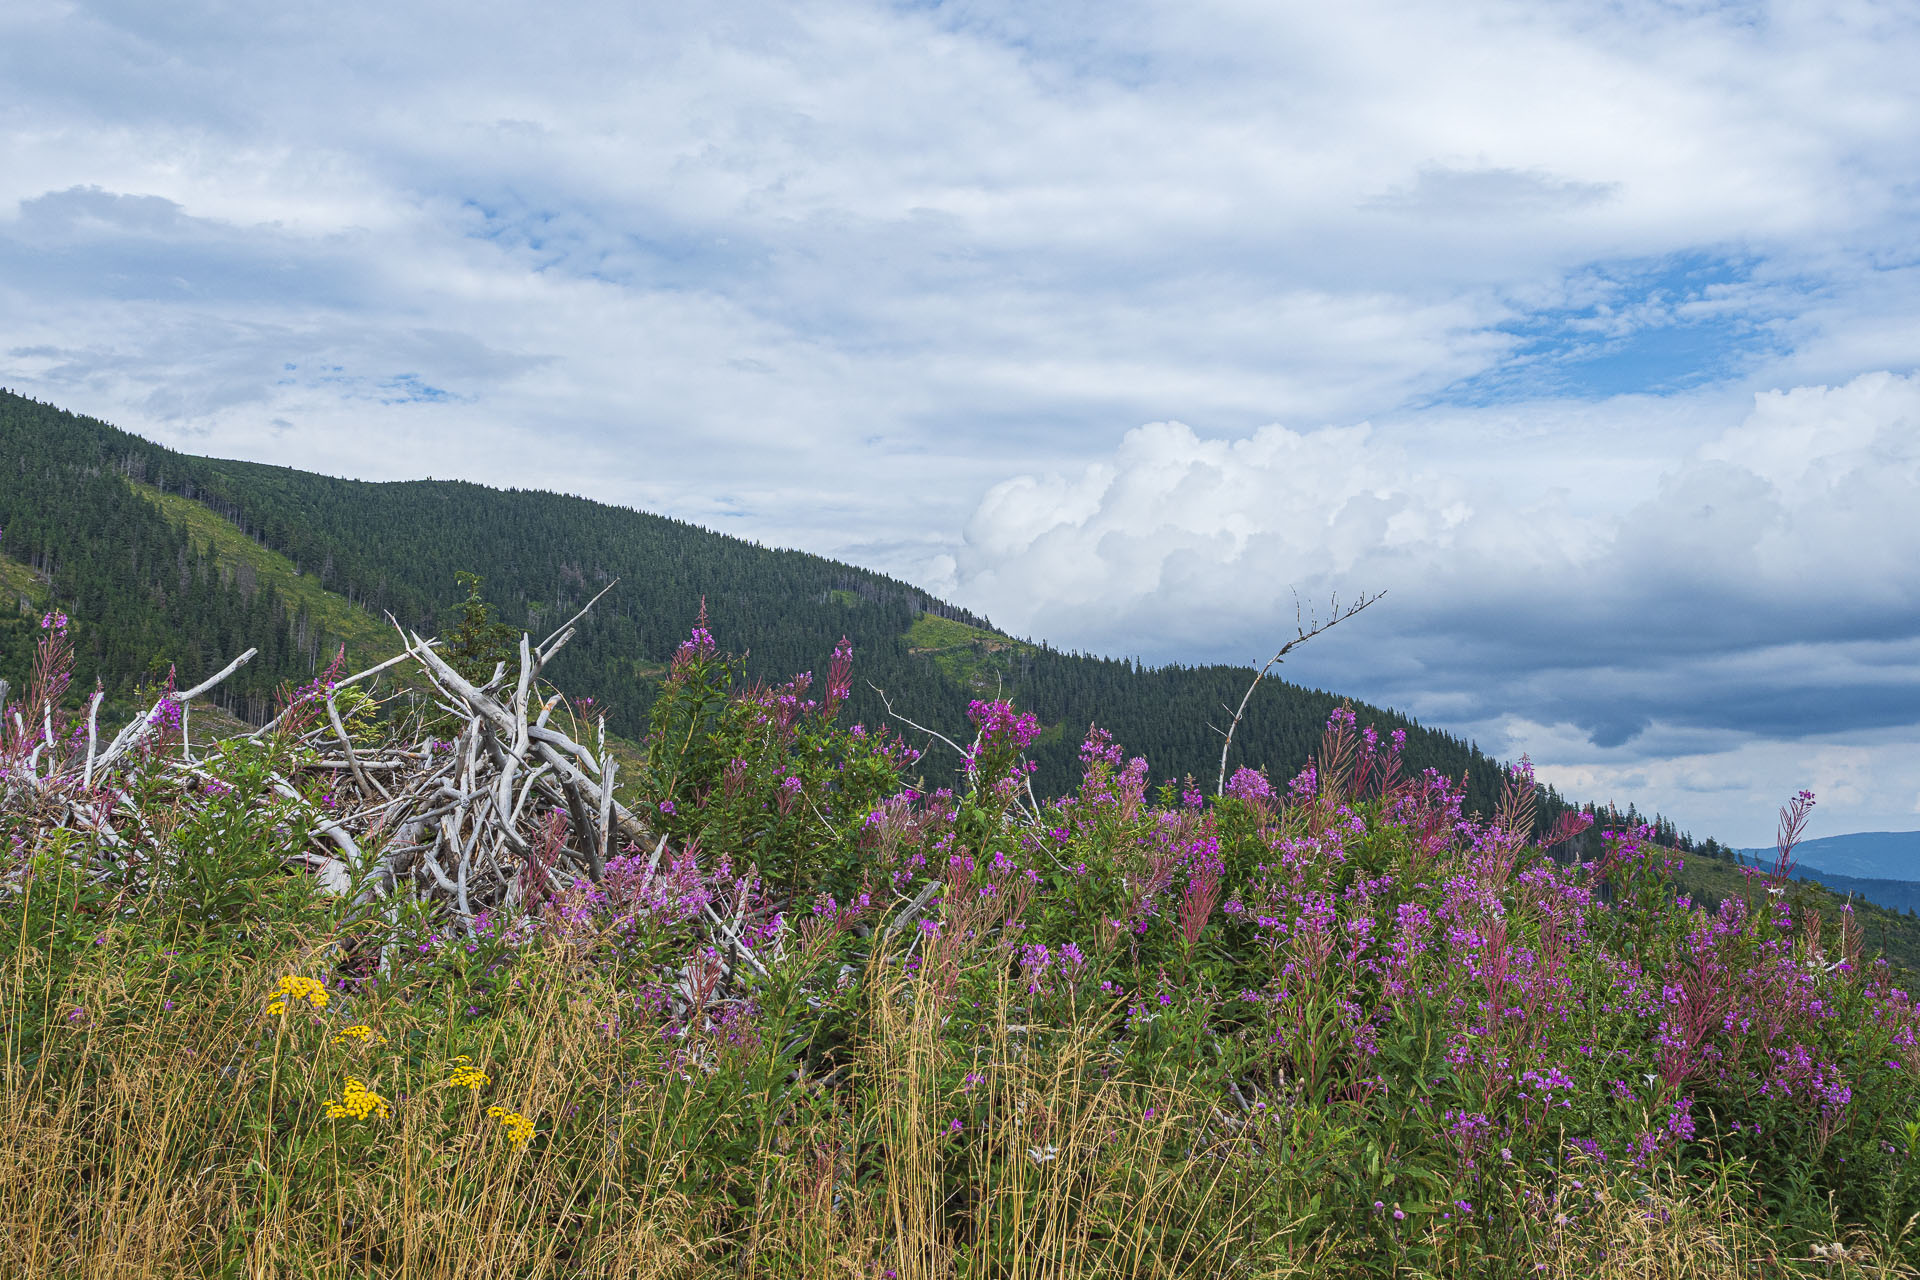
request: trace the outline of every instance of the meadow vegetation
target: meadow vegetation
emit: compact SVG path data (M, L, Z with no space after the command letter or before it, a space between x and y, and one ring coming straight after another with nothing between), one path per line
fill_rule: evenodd
M881 726L844 723L853 656L842 647L824 679L752 686L703 629L679 648L625 792L647 826L590 877L555 852L577 838L564 806L527 808L499 908L460 912L381 860L401 821L362 835L349 882L326 893L310 870L359 761L432 755L448 711L407 691L291 690L276 729L190 756L165 697L114 770L98 770L85 719L64 696L63 619L47 616L34 681L3 714L0 867L0 1273L26 1276L829 1276L923 1280L987 1277L1895 1276L1920 1262L1920 1010L1853 924L1808 910L1786 872L1811 796L1788 807L1779 868L1750 874L1708 912L1674 889L1675 854L1643 827L1611 826L1587 859L1580 814L1537 834L1538 789L1524 764L1508 774L1496 813L1470 817L1457 779L1401 767L1402 743L1336 708L1311 766L1289 779L1242 768L1219 796L1189 783L1150 788L1148 766L1096 727L1084 735L1077 788L1045 801L1028 784L1035 718L1002 701L978 701L947 756L924 758ZM300 730L346 703L340 764Z

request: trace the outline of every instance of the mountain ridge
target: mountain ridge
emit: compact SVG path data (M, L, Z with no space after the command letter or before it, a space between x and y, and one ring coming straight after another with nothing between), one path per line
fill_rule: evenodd
M1219 761L1221 705L1236 703L1255 672L1240 665L1164 666L1059 650L997 631L988 620L896 578L794 549L771 548L661 515L538 490L502 490L458 480L352 481L268 464L185 455L87 416L0 391L0 553L44 583L38 599L73 613L81 643L79 678L119 691L174 666L189 680L254 644L262 655L222 692L236 715L261 720L280 681L311 676L366 618L432 632L449 616L460 570L482 573L486 599L504 623L533 630L564 617L617 577L621 584L584 623L558 674L572 690L599 698L616 733L640 737L653 681L702 609L722 647L746 654L746 677L771 683L820 669L843 635L856 646L852 718L878 724L887 714L871 684L917 721L963 738L971 699L1008 692L1050 729L1035 746L1036 784L1056 792L1072 784L1080 740L1093 722L1151 762L1157 780L1192 775L1210 785ZM1265 766L1278 781L1304 766L1339 695L1270 677L1235 737L1230 766ZM1473 744L1388 709L1358 705L1363 721L1408 731L1407 765L1467 778L1470 809L1491 811L1503 767ZM0 673L19 675L31 628L20 618L0 618ZM1549 814L1565 804L1556 792L1542 791ZM270 567L247 543L280 557Z
M1832 875L1864 880L1920 882L1920 830L1902 832L1882 831L1846 833L1803 840L1795 847L1795 858L1801 866ZM1736 849L1736 854L1759 865L1771 864L1775 851L1772 847Z

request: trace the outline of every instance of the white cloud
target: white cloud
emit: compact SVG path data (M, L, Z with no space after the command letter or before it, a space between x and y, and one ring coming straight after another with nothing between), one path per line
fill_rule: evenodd
M1566 778L1647 777L1684 758L1691 782L1647 783L1649 791L1698 791L1699 761L1714 759L1723 782L1748 757L1781 764L1787 744L1893 731L1920 721L1920 526L1911 509L1920 485L1920 378L1876 372L1840 385L1757 395L1750 411L1631 485L1587 487L1577 504L1587 455L1607 452L1604 409L1592 432L1546 438L1524 469L1482 469L1479 457L1421 458L1364 426L1301 432L1270 425L1238 440L1206 439L1182 424L1155 424L1129 432L1112 456L1074 477L1019 476L992 489L973 516L956 584L959 598L1010 625L1066 644L1168 658L1246 660L1292 631L1295 591L1315 603L1335 592L1388 591L1388 601L1294 659L1294 678L1357 693L1477 735L1487 747L1586 772ZM1894 769L1841 797L1841 806L1883 815L1901 809L1910 770ZM1637 403L1612 406L1630 442ZM1727 806L1695 802L1725 825L1742 820Z

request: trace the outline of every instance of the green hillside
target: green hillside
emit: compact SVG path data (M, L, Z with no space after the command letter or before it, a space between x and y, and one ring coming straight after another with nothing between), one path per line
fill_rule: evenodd
M0 554L0 608L23 611L30 610L44 597L45 585L27 566Z
M376 484L177 453L96 420L0 392L0 555L49 579L45 595L73 613L81 640L79 679L122 689L175 663L183 679L196 677L251 644L263 654L223 695L234 712L259 720L278 681L310 674L344 640L355 657L383 649L385 612L422 631L438 630L457 595L456 572L480 571L497 615L514 626L548 626L619 578L555 673L571 690L600 698L617 733L639 737L658 674L704 604L719 642L744 656L749 678L772 681L821 668L843 634L856 646L853 719L876 722L886 714L869 681L915 719L956 736L966 732L966 704L984 691L1003 690L1040 715L1051 731L1036 747L1040 786L1057 791L1071 782L1079 739L1095 720L1153 763L1157 776L1213 775L1221 703L1236 701L1252 672L1237 666L1144 668L1131 661L1065 653L997 633L988 622L893 578L805 553L764 547L675 520L556 494L433 480ZM1233 764L1263 764L1279 777L1303 765L1337 697L1274 680L1253 705L1236 741ZM1471 804L1489 805L1498 765L1466 743L1384 710L1363 708L1363 719L1409 730L1408 763L1470 777ZM16 624L0 640L0 674L21 674L30 637Z

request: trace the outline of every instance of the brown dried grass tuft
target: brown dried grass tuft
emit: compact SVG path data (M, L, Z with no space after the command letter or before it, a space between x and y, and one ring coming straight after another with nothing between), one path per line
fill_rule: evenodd
M1606 1280L1729 1280L1734 1277L1833 1277L1838 1280L1905 1280L1920 1273L1899 1258L1902 1240L1876 1242L1855 1231L1849 1244L1817 1245L1795 1258L1768 1232L1756 1205L1738 1184L1722 1179L1707 1191L1682 1192L1668 1177L1650 1181L1604 1175L1588 1166L1585 1172L1586 1195L1577 1224L1558 1226L1542 1217L1542 1230L1529 1236L1525 1250L1516 1258L1515 1274Z

